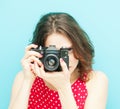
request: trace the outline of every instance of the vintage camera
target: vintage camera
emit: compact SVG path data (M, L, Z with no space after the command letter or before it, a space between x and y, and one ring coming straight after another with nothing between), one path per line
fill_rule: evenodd
M68 65L69 67L69 62L68 49L67 48L63 48L63 47L59 49L61 50L57 50L55 45L51 45L48 47L41 47L41 46L37 49L31 49L38 52L44 56L41 58L40 57L41 62L45 65L44 66L46 72L49 71L49 72L56 71L61 71L62 70L60 65L60 61L59 61L61 57L63 60L64 60L67 65L67 66L69 69Z

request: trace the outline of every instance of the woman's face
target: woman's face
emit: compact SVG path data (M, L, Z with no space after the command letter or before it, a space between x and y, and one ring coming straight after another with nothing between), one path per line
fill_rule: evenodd
M56 33L52 33L54 34L49 35L46 40L45 45L47 47L50 45L55 45L57 49L60 49L61 47L72 48L72 44L70 40L65 36L61 34ZM78 59L75 58L73 52L73 50L70 50L69 53L69 70L71 74L76 68L78 63Z

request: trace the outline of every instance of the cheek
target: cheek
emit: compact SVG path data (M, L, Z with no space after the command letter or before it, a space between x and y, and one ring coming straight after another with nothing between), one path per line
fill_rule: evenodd
M79 61L80 60L76 59L72 54L70 57L69 55L69 66L72 67L70 68L74 70L77 66Z

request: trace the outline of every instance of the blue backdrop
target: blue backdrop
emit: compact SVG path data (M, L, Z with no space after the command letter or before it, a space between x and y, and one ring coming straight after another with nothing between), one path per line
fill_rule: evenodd
M24 54L24 49L25 47L29 42L31 38L36 24L41 16L42 15L48 12L54 12L52 11L59 12L57 11L67 12L74 16L84 30L87 32L91 39L95 47L96 54L94 60L94 69L99 70L105 72L109 79L109 89L107 105L107 109L120 109L119 100L120 102L120 93L119 95L120 89L119 85L120 81L119 79L120 77L120 70L119 72L120 64L120 36L120 14L119 9L120 11L120 5L119 7L120 1L118 0L0 0L0 109L7 109L9 103L12 85L14 79L17 72L21 70L21 65L20 61Z

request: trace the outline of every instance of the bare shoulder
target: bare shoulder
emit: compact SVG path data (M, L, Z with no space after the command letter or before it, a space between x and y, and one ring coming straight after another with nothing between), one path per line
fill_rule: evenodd
M95 80L99 82L106 84L104 83L108 84L108 79L107 75L103 72L99 71L95 71L93 72L95 76L93 76L93 79L97 79Z
M18 90L22 83L24 76L22 71L21 71L17 73L13 83L12 92L14 93Z
M15 79L14 78L14 83L17 82L19 82L23 80L24 75L22 71L21 71L17 73Z
M93 71L92 74L93 75L91 79L93 79L105 81L107 82L108 81L108 77L107 76L104 72L98 71Z
M106 109L106 105L108 92L108 79L107 75L103 72L99 71L92 71L90 74L90 79L87 83L86 81L86 85L88 92L88 96L86 100L85 107L85 109Z
M21 71L16 74L16 78L20 78L18 77L23 78L24 74L23 75L23 71Z
M90 81L97 81L95 82L99 81L103 81L106 82L104 81L108 82L108 78L106 74L104 72L100 71L92 71L90 75Z
M106 74L104 72L100 71L92 71L90 75L90 79L86 84L88 89L92 89L92 87L90 86L102 88L103 87L107 87L108 85L108 78Z

